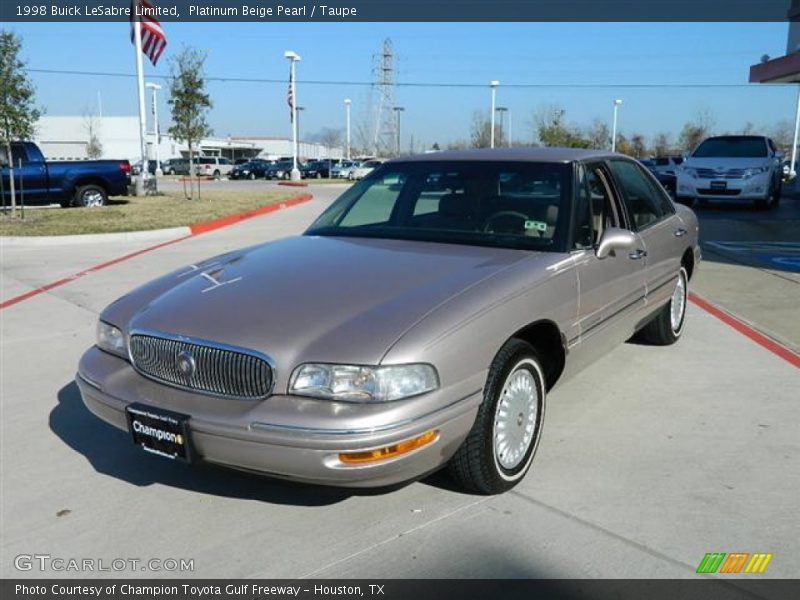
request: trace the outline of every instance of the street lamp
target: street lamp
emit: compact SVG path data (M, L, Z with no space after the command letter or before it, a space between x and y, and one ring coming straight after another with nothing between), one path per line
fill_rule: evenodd
M404 107L396 106L392 108L395 112L396 118L396 155L399 156L400 154L400 145L401 141L400 130L400 113L406 109Z
M291 181L299 181L301 177L298 167L298 135L297 112L296 68L296 63L301 60L300 56L294 51L288 50L283 54L285 58L290 61L290 87L292 116L293 150L293 167L291 173Z
M296 149L296 160L299 161L300 159L300 139L301 135L300 120L300 113L306 110L306 108L302 106L296 106L296 126L297 130Z
M349 160L351 159L351 123L350 112L352 101L348 98L344 100L346 115L346 159Z
M146 83L146 88L152 89L152 109L154 121L154 130L155 140L154 144L156 168L155 169L155 173L156 177L163 175L159 157L160 132L157 108L157 94L158 90L162 89L162 86L151 82ZM146 168L146 161L143 165L143 169Z
M495 80L490 81L491 93L491 104L490 119L491 123L490 130L490 147L493 148L495 147L495 117L496 95L496 89L499 85L499 81Z
M509 109L506 107L496 107L495 111L500 113L500 128L501 136L500 141L502 144L502 134L505 130L505 113L509 113ZM508 144L510 147L510 138Z
M622 99L615 99L614 102L613 116L612 133L612 138L611 151L615 153L616 147L618 113L619 107L622 103Z

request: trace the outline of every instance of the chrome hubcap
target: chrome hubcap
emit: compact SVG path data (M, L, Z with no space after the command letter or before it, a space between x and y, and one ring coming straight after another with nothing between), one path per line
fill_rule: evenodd
M508 376L501 393L494 422L494 448L498 463L505 469L514 469L522 462L533 439L538 412L538 392L534 375L526 368L520 365Z
M102 206L103 200L102 194L98 192L94 191L88 191L83 194L83 205L86 207L95 207Z
M683 321L686 301L686 286L683 274L681 272L671 301L671 325L673 332L678 332L680 329Z

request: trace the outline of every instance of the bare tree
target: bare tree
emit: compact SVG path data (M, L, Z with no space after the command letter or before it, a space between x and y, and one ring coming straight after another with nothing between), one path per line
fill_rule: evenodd
M647 153L647 148L645 139L643 135L639 133L635 133L631 136L631 140L630 142L632 155L636 158L640 159L645 157Z
M312 136L310 136L311 140L320 143L329 149L336 148L342 148L343 144L343 133L341 129L324 128Z
M672 144L670 136L668 133L661 132L656 135L653 144L653 150L656 156L666 156L672 153Z
M99 138L99 132L100 124L99 119L87 111L84 111L84 117L83 126L88 138L86 149L87 157L91 159L98 159L102 157L103 153L103 148L102 143Z
M603 119L596 118L590 127L587 131L586 136L590 148L595 149L608 149L611 144L611 134L607 123Z
M689 152L693 150L698 146L700 142L711 134L715 125L715 119L708 109L702 109L697 112L692 120L685 123L679 137L679 145L682 150Z
M535 111L533 117L533 128L539 143L545 146L553 146L583 148L591 147L592 140L585 138L577 128L566 125L564 121L565 110L557 105L544 105Z
M470 143L473 148L487 148L491 147L491 121L487 115L481 111L474 111L473 118L471 126ZM502 126L495 121L494 144L495 147L501 147L506 145L505 137Z
M782 120L775 124L770 131L770 136L778 147L780 149L784 152L790 153L794 137L794 125L790 122L786 120Z

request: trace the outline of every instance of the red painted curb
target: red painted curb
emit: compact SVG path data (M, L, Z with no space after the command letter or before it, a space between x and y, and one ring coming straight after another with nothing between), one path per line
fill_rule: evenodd
M282 181L277 183L277 185L290 187L308 187L309 183L301 182Z
M800 356L789 348L782 345L761 333L756 330L734 316L700 297L695 294L689 294L689 300L695 305L723 322L761 346L776 355L785 360L794 366L800 368Z
M146 253L168 246L195 236L222 228L254 217L273 212L309 201L314 197L310 193L288 200L219 219L190 226L191 234L157 244L88 268L79 272L29 291L0 303L0 310L14 305L53 289L59 287L93 273Z
M309 201L314 197L310 194L305 194L295 198L291 198L283 202L273 204L228 216L215 220L197 224L191 225L190 230L192 235L204 233L228 226L238 222L300 204Z

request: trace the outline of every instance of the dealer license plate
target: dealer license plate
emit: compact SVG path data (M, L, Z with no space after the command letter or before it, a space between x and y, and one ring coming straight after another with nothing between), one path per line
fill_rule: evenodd
M141 404L136 403L128 406L126 410L129 429L133 442L147 452L173 460L191 461L191 443L188 423L190 416Z

